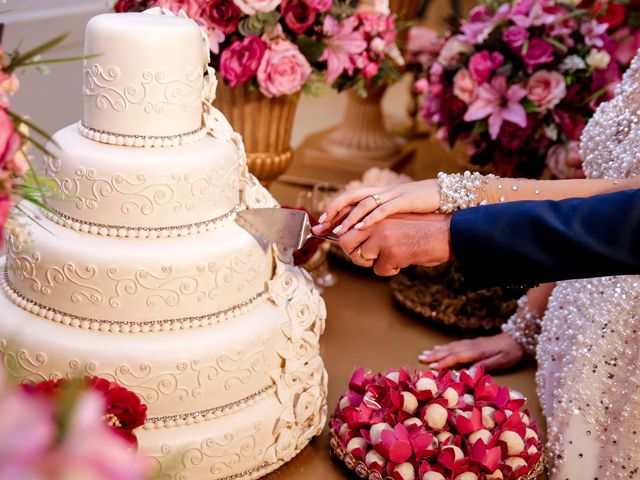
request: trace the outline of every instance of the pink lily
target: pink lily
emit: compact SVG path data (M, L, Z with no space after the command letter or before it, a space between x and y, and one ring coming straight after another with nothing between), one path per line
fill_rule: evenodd
M351 76L356 66L355 57L363 52L367 47L363 32L355 30L357 17L350 17L341 23L333 17L329 15L324 20L323 28L324 34L332 38L330 38L320 59L322 61L327 61L327 79L328 83L332 83L341 74L345 71Z
M465 121L470 122L489 117L489 131L491 138L495 140L499 134L504 121L508 121L524 128L527 124L527 118L525 110L519 101L526 96L526 89L517 83L507 88L507 80L505 75L497 75L488 83L482 84L478 89L476 100L470 105L464 116Z

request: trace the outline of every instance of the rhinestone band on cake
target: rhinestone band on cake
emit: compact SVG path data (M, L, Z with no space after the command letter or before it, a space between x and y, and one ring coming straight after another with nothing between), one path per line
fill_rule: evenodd
M152 136L130 135L121 134L99 130L89 127L82 121L78 123L79 132L85 137L97 142L120 146L135 147L157 147L173 147L195 143L204 138L207 133L205 129L201 127L193 131L182 134L169 136Z
M139 333L176 331L215 325L231 319L240 314L246 313L265 299L268 289L262 291L245 301L218 312L200 316L161 320L133 321L126 321L104 320L75 316L33 301L17 291L10 281L7 269L5 265L3 276L0 280L0 287L11 301L22 309L51 321L73 327L88 330L116 333Z
M220 417L237 411L256 402L262 398L269 392L275 389L275 385L269 385L264 387L252 394L235 402L220 406L194 412L169 416L153 417L149 417L145 423L143 428L148 429L178 427L215 419Z
M171 227L142 227L136 228L87 222L74 218L67 214L63 213L48 205L48 208L52 211L42 210L46 217L58 224L80 232L103 236L126 238L168 238L183 237L214 230L234 219L237 212L242 209L241 205L236 205L232 210L220 216L210 220L186 225Z

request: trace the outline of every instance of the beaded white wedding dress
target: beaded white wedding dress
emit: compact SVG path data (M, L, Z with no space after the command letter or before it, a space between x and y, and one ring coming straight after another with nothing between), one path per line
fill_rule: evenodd
M616 478L638 478L640 474L640 300L640 276L621 276L560 282L554 289L542 321L537 350L538 369L537 378L539 396L547 422L548 461L553 480L608 480ZM640 175L640 52L625 74L614 99L601 105L586 127L581 139L581 153L584 160L584 170L588 178L625 178Z

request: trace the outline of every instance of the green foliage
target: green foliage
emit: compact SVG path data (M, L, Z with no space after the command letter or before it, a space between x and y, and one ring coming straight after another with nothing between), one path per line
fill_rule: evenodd
M305 35L301 35L296 39L296 43L300 49L301 53L308 59L310 63L318 62L326 47L322 41L315 40Z

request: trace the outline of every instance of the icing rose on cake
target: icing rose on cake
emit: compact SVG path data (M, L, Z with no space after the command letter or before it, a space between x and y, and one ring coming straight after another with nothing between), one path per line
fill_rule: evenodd
M340 400L331 421L331 448L333 453L361 477L376 480L387 478L395 480L468 480L489 479L515 480L539 470L542 448L538 434L538 427L524 408L526 400L523 395L497 383L479 367L458 372L448 370L420 372L403 369L373 374L362 369L355 371L349 383L349 390Z

